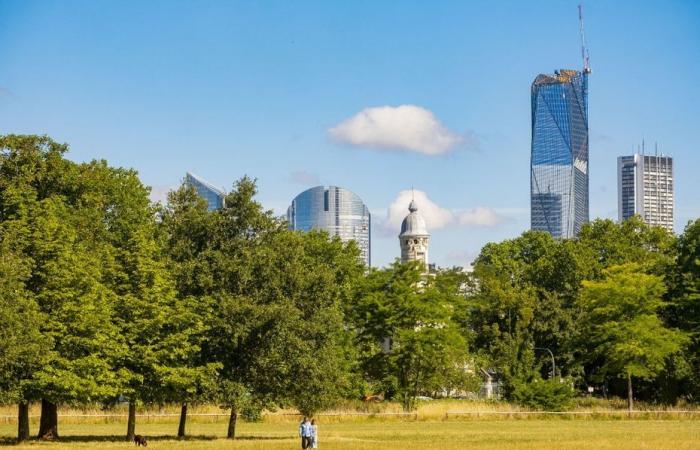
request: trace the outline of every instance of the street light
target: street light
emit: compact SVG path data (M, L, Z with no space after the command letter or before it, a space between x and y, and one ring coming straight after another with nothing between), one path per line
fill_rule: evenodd
M556 368L554 356L551 350L547 348L538 347L534 347L534 350L544 350L550 353L552 364L552 374L550 378L551 379L553 379L556 375Z

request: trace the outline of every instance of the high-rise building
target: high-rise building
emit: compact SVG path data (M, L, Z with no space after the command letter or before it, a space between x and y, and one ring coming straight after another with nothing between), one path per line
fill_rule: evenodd
M326 230L331 237L338 236L344 243L354 239L360 250L362 259L369 268L371 261L371 217L368 209L358 195L344 188L333 186L318 186L309 189L296 196L287 211L287 217L290 229L308 231L313 229Z
M673 233L673 212L674 206L673 183L673 162L670 156L655 156L635 154L630 156L620 156L617 161L618 169L618 213L620 222L638 214L649 225L664 227Z
M429 261L429 242L430 236L427 230L425 221L418 211L416 203L412 200L408 206L409 213L403 220L399 237L401 249L401 260L404 264L409 261L418 261L422 263L426 271L430 270Z
M590 69L586 66L583 71L562 69L551 75L542 73L536 77L531 88L531 120L532 130L531 153L531 229L549 232L554 238L573 238L589 219L589 151L588 128L588 76Z
M194 187L200 197L207 201L209 211L215 210L224 207L225 203L225 197L226 193L221 189L217 188L199 177L187 171L184 182L186 184Z

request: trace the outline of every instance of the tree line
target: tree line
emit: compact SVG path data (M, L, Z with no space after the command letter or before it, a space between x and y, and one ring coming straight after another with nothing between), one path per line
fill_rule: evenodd
M604 395L625 395L659 402L696 401L700 392L699 326L700 322L700 220L690 224L679 238L635 219L619 224L602 219L586 225L577 239L558 241L544 233L526 232L516 239L485 245L469 273L456 267L425 276L419 265L395 263L386 268L363 268L357 247L321 232L290 232L286 223L256 201L256 181L246 177L235 182L221 210L211 211L193 188L184 185L169 194L166 204L151 204L148 189L133 170L110 166L105 160L77 163L66 158L67 146L44 136L0 135L0 324L0 402L18 404L18 439L29 439L29 404L42 403L38 437L58 437L58 406L128 403L127 439L134 438L137 406L176 403L182 407L177 435L185 436L188 404L212 402L230 411L227 436L234 439L238 417L256 418L263 410L289 405L310 416L342 399L377 393L399 400L407 410L414 408L416 397L478 391L482 372L499 379L506 398L534 407L563 408L577 392L592 387ZM550 351L557 370L548 366Z

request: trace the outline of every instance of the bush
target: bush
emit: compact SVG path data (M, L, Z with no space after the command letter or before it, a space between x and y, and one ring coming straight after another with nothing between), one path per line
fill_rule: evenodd
M538 377L529 382L521 381L514 381L513 387L512 397L514 401L523 406L537 410L556 411L562 411L570 409L574 406L574 391L569 380L565 379L562 383L558 379L550 380L543 380Z

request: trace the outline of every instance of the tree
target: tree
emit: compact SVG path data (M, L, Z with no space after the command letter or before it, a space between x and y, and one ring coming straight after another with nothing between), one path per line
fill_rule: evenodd
M112 323L113 294L104 286L102 268L109 259L109 252L100 238L108 210L96 208L92 193L82 183L84 166L73 163L62 157L68 147L46 137L9 135L0 137L0 218L4 235L12 236L10 252L31 262L31 270L24 284L28 296L35 301L44 320L39 331L53 346L48 353L49 359L33 376L25 391L35 399L42 398L42 414L39 437L58 437L56 404L86 402L115 396L120 385L110 366L119 348L120 342L116 327Z
M454 318L454 313L462 299L460 284L453 284L449 290L440 273L434 278L421 276L422 268L417 264L401 264L397 262L387 269L371 271L359 285L349 309L364 372L366 376L381 383L385 390L400 398L404 409L408 411L414 408L416 397L421 393L439 391L451 385L456 376L465 372L470 362L467 351L467 345ZM453 273L444 275L454 281Z
M216 221L219 214L208 212L206 203L191 186L184 185L169 194L167 207L160 212L159 239L167 257L168 271L174 281L175 301L171 306L169 333L186 333L179 336L180 345L184 345L183 351L175 353L179 358L175 366L165 367L159 372L164 382L163 399L180 402L181 411L177 434L180 438L185 436L188 403L194 400L207 398L214 394L218 368L222 365L204 351L210 327L213 322L214 294L220 290L220 276L216 270L215 263L221 254L213 247L216 240Z
M532 347L549 348L555 356L559 367L570 373L578 373L573 347L575 312L574 304L581 283L591 272L589 255L580 251L574 241L556 241L547 232L529 231L515 239L486 244L475 262L472 276L475 287L472 291L473 314L467 318L478 331L479 336L473 341L477 349L497 357L495 363L508 386L511 378L525 371L529 373L533 368L526 368L533 362ZM512 371L509 364L515 364ZM507 393L512 390L507 386Z
M669 272L667 278L667 282L670 287L668 295L668 304L664 312L665 319L670 326L677 327L690 335L691 341L688 347L684 361L678 361L679 368L687 366L687 370L673 377L669 384L680 386L690 397L695 399L700 398L700 219L688 224L683 233L677 240L677 250L678 256L675 264Z
M86 164L82 179L84 184L91 183L92 200L102 209L109 211L101 238L110 249L109 256L103 275L104 282L115 295L113 320L124 343L113 363L113 370L118 375L121 386L120 394L129 400L129 411L126 437L130 442L135 434L137 402L160 402L172 400L169 395L178 391L184 379L186 384L198 379L211 368L191 366L191 362L200 349L198 339L203 334L204 324L189 300L176 298L174 283L167 269L163 242L157 234L156 211L151 207L147 188L141 183L135 171L110 167L103 161Z
M465 319L472 336L470 340L473 352L478 354L497 372L505 390L506 397L511 398L517 382L533 378L536 365L534 349L536 345L534 338L533 325L537 308L537 300L535 288L527 284L523 287L515 285L503 272L497 273L491 268L477 265L473 274L476 285L473 289L468 299L469 308L466 312Z
M237 182L226 200L226 207L213 215L215 231L204 252L218 276L212 283L211 328L205 349L206 359L221 362L220 385L220 404L231 411L227 436L233 439L238 415L245 409L250 411L289 402L308 413L313 413L336 400L345 383L345 350L342 344L342 304L354 279L362 273L357 246L344 244L337 239L330 240L325 233L299 233L288 230L284 222L274 217L254 200L256 189L253 179L243 178Z
M0 330L0 403L18 403L18 442L29 439L29 395L27 388L36 373L46 362L52 343L39 331L43 319L38 307L23 286L29 272L27 263L8 250L8 237L6 233L0 243L0 322L2 326Z
M643 273L640 266L633 263L611 267L603 272L604 278L600 281L584 281L579 305L582 310L583 338L587 345L588 358L597 358L602 360L601 375L609 374L626 378L628 389L628 407L631 412L633 406L633 378L649 379L660 372L664 367L666 358L680 351L688 337L680 331L665 327L657 314L664 305L662 298L665 288L661 277Z
M664 275L675 259L675 240L672 234L663 228L650 226L645 223L641 217L635 216L619 224L609 219L598 219L584 225L577 239L578 251L588 255L593 273L585 279L597 279L603 276L604 269L616 265L631 263L639 264L647 272L659 275Z

